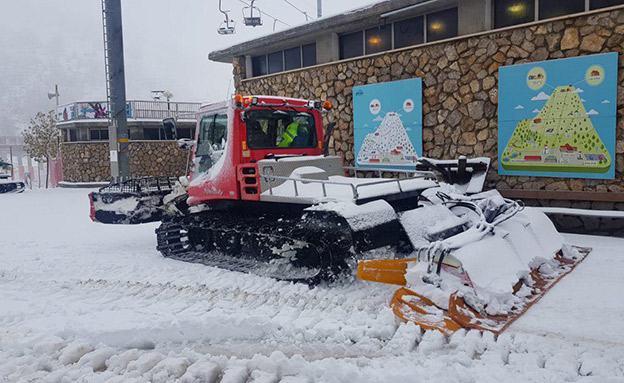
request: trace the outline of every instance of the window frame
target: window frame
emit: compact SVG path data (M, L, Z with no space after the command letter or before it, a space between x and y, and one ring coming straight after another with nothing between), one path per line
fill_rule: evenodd
M303 67L303 57L302 46L298 46L296 47L283 50L283 67L284 71L288 71L300 69ZM288 60L287 59L287 52L295 52L293 51L297 51L297 55L295 56L298 56L299 62L298 66L293 67L289 68L287 64Z
M252 64L251 62L252 77L259 77L264 76L269 74L268 67L268 54L263 54L265 55L253 56L251 58ZM258 74L256 73L255 69L254 60L256 60L257 59L263 59L266 71L266 73Z
M490 21L492 26L490 30L496 30L504 28L522 25L540 21L548 20L559 17L563 17L571 15L576 15L592 11L609 8L610 7L620 5L624 5L624 2L619 4L602 7L595 7L591 5L594 0L585 0L583 10L579 12L570 13L558 16L554 16L546 18L542 17L539 10L541 2L546 0L534 0L534 16L533 20L524 23L514 24L503 27L496 27L495 8L495 0L493 0L491 4Z
M202 137L202 124L205 119L212 117L212 121L211 124L216 124L217 116L225 116L226 123L225 126L225 132L226 146L227 146L229 131L230 130L229 123L229 118L228 109L224 108L209 112L200 116L199 121L197 132L197 137L196 150L195 154L197 157L210 156L210 153L198 152L204 139ZM225 151L225 148L221 149Z
M364 35L364 55L376 54L389 51L394 49L395 44L394 39L394 22L366 29L363 31ZM381 31L382 27L385 31L387 29L389 33L390 48L387 50L383 49L375 52L369 52L369 33L373 33L377 30Z
M309 112L311 118L313 123L313 127L310 127L311 131L310 133L312 137L311 143L309 146L299 147L279 147L277 143L273 146L255 146L254 141L250 139L250 131L247 126L248 124L248 120L244 121L245 125L245 139L250 150L284 150L296 148L297 149L312 149L316 148L318 139L316 130L317 118L313 113ZM246 113L258 111L267 112L274 112L275 110L267 108L265 109L254 109ZM278 130L276 133L276 140L283 132L280 134Z
M564 14L546 17L546 18L542 17L541 12L542 14L540 7L541 9L542 4L548 4L548 0L536 0L537 5L536 10L535 12L537 17L537 21L546 20L548 20L554 18L566 16L580 13L587 12L588 11L589 3L587 0L577 0L579 1L583 1L583 8L584 9L579 12L564 13ZM567 3L573 0L565 0L564 4L565 3Z
M595 1L601 1L599 0L588 0L589 4L585 6L588 7L588 11L604 9L607 8L620 5L624 5L624 2L620 2L619 4L611 5L596 7L591 4Z
M392 39L393 49L400 49L422 44L426 43L426 29L425 14L422 15L399 20L392 23L392 35L393 35ZM415 19L420 19L421 24L421 28L422 42L416 43L416 44L397 46L397 27L399 27L399 24L407 22L417 20Z
M457 37L459 36L459 7L451 7L453 8L448 8L428 13L425 16L424 24L425 34L425 39L426 43L441 41ZM431 40L429 34L429 20L432 15L444 13L444 12L455 11L456 18L454 26L455 28L455 34L451 36L447 37L442 37L435 40Z
M285 71L285 67L284 50L280 50L280 51L271 52L266 55L267 57L267 70L269 75L283 72ZM281 67L281 69L274 71L271 70L271 56L278 57L275 55L278 55L281 60L279 60Z
M365 30L357 30L357 31L341 34L339 37L339 60L345 60L365 56ZM346 38L348 36L352 36L356 37L358 33L360 38L361 44L361 54L357 54L352 56L346 57L344 53L345 49L344 50L345 45L343 43L343 38ZM355 37L353 41L356 41Z
M300 46L301 52L301 68L304 68L314 66L318 64L316 50L317 46L316 42L312 42L314 43L307 44ZM313 52L313 59L314 63L306 65L305 60L306 56L305 53L305 49L306 47L311 48Z
M497 4L496 6L497 0L492 0L491 21L492 30L495 30L520 25L537 21L537 15L539 11L539 6L538 1L534 0L529 0L530 3L533 3L532 8L533 6L533 15L532 20L518 23L509 24L502 26L496 26L497 17L496 16Z

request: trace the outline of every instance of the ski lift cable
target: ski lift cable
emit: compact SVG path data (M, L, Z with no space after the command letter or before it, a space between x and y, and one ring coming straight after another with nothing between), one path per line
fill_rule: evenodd
M303 3L308 7L310 7L308 8L314 10L316 9L316 5L314 5L307 0L298 0Z
M310 17L306 12L302 10L298 7L288 0L282 0L285 2L295 9L299 12L303 14L306 18L306 20L307 22Z
M264 15L272 19L276 22L279 22L285 25L286 26L290 27L290 24L287 23L259 9L258 10L262 16L263 15ZM242 0L237 0L241 3L249 7L252 5L246 1Z

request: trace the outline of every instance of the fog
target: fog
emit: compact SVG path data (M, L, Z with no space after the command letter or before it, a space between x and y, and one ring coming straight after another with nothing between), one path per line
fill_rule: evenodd
M106 99L101 10L101 0L2 0L0 15L0 135L13 135L27 126L30 118L38 112L52 110L56 100L49 100L47 94L58 83L61 104L84 100L102 100ZM230 15L237 23L236 35L222 36L215 32L225 17L218 11L218 0L122 0L123 12L127 99L151 99L151 90L170 90L174 95L173 101L194 101L207 102L225 99L231 84L231 65L208 61L208 52L271 33L273 29L273 19L264 16L264 26L254 28L242 26L242 0L223 0L224 8L231 10ZM305 23L305 16L282 0L256 0L256 5L263 11L293 26ZM349 0L333 1L323 0L324 17L380 1L370 0ZM292 4L305 11L312 17L316 16L316 0L289 0ZM276 22L277 31L289 28L281 22Z

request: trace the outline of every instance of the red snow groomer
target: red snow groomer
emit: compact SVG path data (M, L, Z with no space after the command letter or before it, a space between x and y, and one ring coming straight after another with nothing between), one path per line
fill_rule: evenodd
M342 157L326 155L332 127L322 128L322 113L332 106L328 103L269 96L236 97L232 100L202 107L199 113L195 141L185 143L193 149L191 176L174 184L168 179L140 179L112 185L91 195L92 219L106 223L139 223L162 220L157 232L157 248L166 257L294 281L316 282L356 268L358 260L380 257L379 251L396 259L413 259L414 252L421 248L421 243L414 240L414 221L425 221L433 227L421 229L424 240L435 242L460 236L476 225L491 228L467 238L489 237L495 232L494 225L485 225L464 211L447 208L452 201L465 205L494 206L487 211L487 220L516 223L521 206L512 201L503 200L495 192L467 196L481 190L489 162L485 160L423 161L411 170L383 169L362 171L344 166ZM523 215L517 229L523 233L529 230L549 232L548 219L537 210L530 215ZM447 246L448 256L437 268L447 272L447 263L453 261L456 249ZM427 169L439 169L447 182L459 182L456 186L438 181L436 175ZM553 246L548 246L533 256L548 259ZM445 210L435 214L427 206ZM472 270L469 278L481 282ZM392 172L396 178L383 178ZM532 262L530 256L522 262Z

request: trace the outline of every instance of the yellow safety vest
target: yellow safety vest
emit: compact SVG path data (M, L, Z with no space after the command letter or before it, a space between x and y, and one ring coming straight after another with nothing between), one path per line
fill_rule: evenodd
M299 124L297 123L291 123L286 129L282 135L281 137L281 141L278 145L278 147L284 148L285 147L290 147L292 144L295 138L297 137Z

